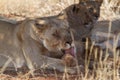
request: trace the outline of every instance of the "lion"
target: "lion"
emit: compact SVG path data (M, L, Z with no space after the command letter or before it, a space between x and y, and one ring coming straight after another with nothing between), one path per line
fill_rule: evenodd
M95 26L93 30L92 29L92 33L91 38L92 42L95 42L95 45L99 46L104 50L108 49L108 52L112 55L114 50L112 49L117 48L120 46L120 36L119 38L120 32L120 25L119 27L120 23L120 20L118 19L116 19L111 21L107 20L99 21L93 26Z
M84 0L82 1L80 0L79 3L81 5L87 6L86 7L88 11L92 17L93 21L99 20L98 19L100 16L100 8L103 2L103 0L93 0L95 1Z
M73 30L74 35L75 39L75 40L79 41L80 39L83 40L85 39L83 38L89 37L91 33L92 28L93 29L95 21L97 21L98 18L100 13L100 7L102 3L102 0L97 0L99 1L81 1L77 4L74 4L69 6L62 11L62 13L66 14L67 16L67 20L69 24L69 25Z
M62 13L66 15L68 17L66 18L70 27L71 28L74 35L75 41L80 41L81 38L82 40L83 35L85 37L87 33L88 35L91 30L93 26L92 25L91 23L88 27L86 24L87 22L91 22L92 17L91 19L90 16L88 13L87 9L85 8L86 7L78 4L73 4L75 5L72 5L68 7L59 14L61 14Z
M84 57L86 52L85 47L86 38L91 36L91 31L94 27L95 20L96 22L100 15L100 7L102 3L102 0L97 0L99 1L81 1L77 4L72 4L74 5L69 6L62 11L62 13L66 15L67 16L67 20L71 29L72 29L74 37L76 49L76 57L78 61L78 64L82 64L80 63L85 61L82 61L86 58ZM64 55L62 59L63 59L66 64L66 65L71 66L72 66L76 65L75 60L76 59L72 56L68 54L67 54L65 55Z
M15 24L7 21L0 21L0 55L3 57L0 57L0 62L1 62L0 66L3 66L5 63L6 59L10 60L10 64L5 67L12 67L14 66L16 70L19 68L20 68L25 65L31 70L36 70L34 69L38 68L55 69L59 71L64 72L64 69L67 67L63 64L63 60L61 60L62 56L66 53L69 48L70 51L68 52L72 55L75 55L75 51L74 46L70 45L72 44L72 40L70 30L68 23L65 18L66 18L64 15L60 14L59 15L47 17L35 18L29 18ZM76 71L72 68L69 68L67 69L69 73L73 73ZM11 64L12 63L14 64Z
M64 52L66 52L65 56L64 54L61 59L63 60L63 64L69 67L77 66L75 65L77 64L82 65L80 64L84 61L80 61L82 60L81 58L85 51L84 50L84 46L82 42L81 44L82 38L84 38L89 35L93 26L92 25L91 23L89 26L86 26L87 21L88 22L92 22L91 18L92 20L91 16L88 11L86 7L86 6L81 5L77 4L74 4L70 6L63 10L59 15L62 14L66 15L66 19L68 22L70 29L71 27L71 32L73 33L74 41L75 39L76 52L75 56L71 55L71 52L73 52L69 49L68 49Z

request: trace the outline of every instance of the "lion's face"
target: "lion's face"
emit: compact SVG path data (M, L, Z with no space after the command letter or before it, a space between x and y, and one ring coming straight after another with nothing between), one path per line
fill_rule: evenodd
M86 6L87 9L95 21L96 20L97 20L100 15L100 7L103 1L104 0L98 0L94 1L86 1L79 3L81 4L85 6Z
M62 15L59 15L55 17L44 18L40 18L36 19L33 26L32 27L34 31L36 36L38 37L39 41L41 41L44 47L48 50L52 52L60 52L64 51L65 53L65 50L70 49L71 49L72 45L71 47L72 41L71 35L70 33L70 29L66 20L65 21Z
M87 23L92 22L92 18L91 13L90 15L86 7L86 6L79 4L74 4L68 7L64 10L67 15L68 19L68 20L70 23L71 24L78 23L76 24L82 25ZM76 21L74 23L70 22L72 21Z

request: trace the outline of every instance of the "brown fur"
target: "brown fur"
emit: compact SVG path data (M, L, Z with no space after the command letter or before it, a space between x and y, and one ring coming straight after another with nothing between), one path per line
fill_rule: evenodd
M79 64L82 64L80 63L84 64L82 62L84 62L83 60L86 58L82 56L85 56L85 47L84 45L86 44L80 43L85 41L83 40L87 37L90 37L91 33L91 29L93 29L94 20L95 22L98 19L100 11L100 7L102 2L102 0L96 1L89 1L85 0L87 1L80 1L80 3L78 4L74 4L66 8L63 12L63 15L64 13L67 17L68 22L70 26L70 28L72 28L73 33L75 41L78 44L75 44L77 48L77 54L76 52L77 57L76 55ZM75 64L75 60L71 58L75 58L71 56L67 54L68 55L64 55L63 59L67 66L71 66L75 65L74 62ZM95 52L95 51L96 50L92 51ZM81 59L82 58L84 59Z
M77 40L77 41L84 37L86 37L90 36L91 29L93 28L94 21L96 21L98 19L100 11L100 8L102 1L82 1L78 4L74 4L66 8L63 12L65 15L66 13L67 19L67 20L71 28L73 29L75 40Z
M69 54L66 54L62 57L63 63L64 64L67 66L71 67L76 66L76 62L74 57L68 53Z
M67 17L67 20L69 24L70 28L72 28L73 33L75 38L75 40L79 41L80 39L91 31L92 26L91 25L88 27L85 26L86 22L90 21L89 22L91 21L91 18L86 18L90 15L87 15L87 11L85 7L80 5L77 5L78 9L78 11L77 11L75 6L75 11L72 9L74 9L74 5L72 5L70 6L63 11L63 15L64 13ZM83 11L83 13L80 12Z
M65 19L64 15L57 15L55 16L39 18L27 19L23 21L19 22L15 24L10 23L5 21L0 21L0 55L2 55L6 57L11 59L13 64L14 64L15 68L19 68L25 65L23 64L26 64L27 65L29 69L33 70L37 68L42 68L42 66L45 68L49 69L53 69L54 68L62 72L64 72L65 66L63 63L63 61L57 58L61 58L64 54L61 50L64 50L69 48L70 46L71 48L72 39L70 33L69 27L67 22ZM1 57L0 60L1 63L0 66L3 66L5 62L3 60L4 57ZM70 68L68 68L68 72L70 73L74 73L75 71L74 69ZM8 67L11 67L13 65L8 65Z
M114 42L117 42L117 41L113 41L116 40L117 40L117 38L115 38L119 35L120 31L120 25L119 27L120 23L120 20L118 19L111 21L106 20L97 22L95 25L94 30L93 28L92 33L91 40L95 42L95 45L100 46L103 50L104 48L104 50L108 48L108 51L109 53L113 53L114 49L113 51L114 47ZM119 37L118 36L118 41L117 46L116 44L116 48L120 46L120 44ZM110 23L111 25L110 35L108 38L109 33ZM109 46L107 46L108 43ZM109 38L109 40L107 39Z
M100 8L103 1L104 0L99 0L91 1L88 0L84 1L80 1L79 4L86 6L87 9L91 16L92 16L93 20L97 20L99 18L100 14Z

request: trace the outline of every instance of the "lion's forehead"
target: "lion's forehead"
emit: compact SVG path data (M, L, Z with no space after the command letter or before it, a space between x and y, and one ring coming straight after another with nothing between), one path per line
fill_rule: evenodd
M47 24L51 24L51 26L59 28L68 28L69 26L67 21L61 20L63 21L59 20L55 19L55 20L48 21L50 22Z
M44 38L47 38L52 39L50 38L57 40L55 39L59 40L58 39L60 40L63 39L67 37L70 37L70 33L68 29L60 28L53 27L51 28L46 30L43 34L44 34Z
M58 17L54 17L50 18L49 17L43 20L47 21L46 22L52 26L61 27L69 27L68 22L66 19L58 19Z
M59 27L52 27L48 29L46 29L46 33L48 33L50 35L54 33L64 35L65 34L69 34L70 30L65 28Z

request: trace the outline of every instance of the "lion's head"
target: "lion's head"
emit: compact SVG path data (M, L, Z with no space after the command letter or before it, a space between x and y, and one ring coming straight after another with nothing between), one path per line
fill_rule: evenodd
M74 55L73 48L71 48L72 46L72 39L71 37L70 28L65 18L66 18L65 15L61 14L60 15L49 17L38 18L33 20L34 24L32 24L31 33L32 33L31 37L39 42L40 42L41 45L41 42L44 47L45 48L49 51L55 53L53 52L57 53L56 52L58 53L63 54L67 51L65 50L69 50L72 55Z
M99 18L100 14L100 8L103 1L104 0L99 0L91 1L85 0L87 1L80 1L79 3L80 5L84 5L87 9L91 16L92 16L93 20L97 20Z
M86 24L87 23L92 22L92 17L88 10L87 10L86 6L79 4L75 4L71 5L64 9L63 13L66 13L68 20L70 24L76 24L76 23L80 25ZM73 21L74 21L74 22L73 23Z

